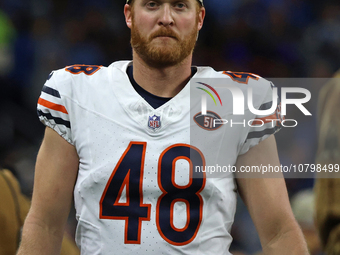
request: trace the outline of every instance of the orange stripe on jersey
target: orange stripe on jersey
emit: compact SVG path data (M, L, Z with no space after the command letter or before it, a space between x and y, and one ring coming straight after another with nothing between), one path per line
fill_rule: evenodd
M38 104L46 107L53 110L58 111L63 113L68 114L68 113L65 107L61 105L53 103L49 101L45 100L41 98L39 98L38 103Z
M256 118L252 123L252 125L262 125L268 123L273 121L271 120L277 120L278 118L276 114L276 111L275 113L269 116L268 116L261 118Z

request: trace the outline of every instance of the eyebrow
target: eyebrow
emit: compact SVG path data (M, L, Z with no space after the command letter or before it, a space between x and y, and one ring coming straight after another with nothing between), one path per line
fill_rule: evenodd
M190 0L142 0L142 3L146 3L150 1L156 2L159 3L164 3L168 2L171 3L175 3L179 2L190 3Z

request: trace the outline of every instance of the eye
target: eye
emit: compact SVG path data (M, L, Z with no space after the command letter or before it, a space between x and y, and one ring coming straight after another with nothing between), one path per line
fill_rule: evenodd
M186 4L185 4L182 2L177 2L175 5L175 6L177 9L181 9L181 10L186 8Z
M146 7L150 9L154 9L158 7L158 4L156 2L152 1L151 1L147 3L146 6Z

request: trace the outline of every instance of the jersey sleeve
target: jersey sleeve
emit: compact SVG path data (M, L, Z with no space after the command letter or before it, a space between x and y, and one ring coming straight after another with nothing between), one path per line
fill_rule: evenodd
M280 100L277 96L277 101L276 105L274 109L270 114L262 115L253 115L253 119L248 122L250 127L244 135L245 139L240 151L239 155L246 153L249 149L255 146L265 139L279 131L281 129L282 125L283 116L281 114L281 105ZM254 108L258 110L268 110L272 108L273 100L273 89L275 86L271 83L266 89L262 89L264 95L258 103L256 108L254 101Z
M69 112L66 105L65 99L62 94L58 89L57 84L57 73L52 72L49 76L47 80L42 89L41 94L38 101L37 108L37 113L40 120L43 124L53 129L68 142L73 145L72 135L71 130L71 123L70 119Z

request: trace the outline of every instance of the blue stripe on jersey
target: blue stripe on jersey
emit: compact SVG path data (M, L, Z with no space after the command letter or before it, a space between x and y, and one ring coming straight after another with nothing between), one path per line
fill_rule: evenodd
M49 75L47 79L48 80L53 76L54 72L52 71Z
M48 94L58 98L62 98L61 97L58 91L45 85L44 85L42 89L42 91Z
M71 124L70 121L65 121L64 119L57 117L52 116L50 113L45 113L40 110L37 110L38 117L43 116L50 120L52 119L57 124L66 126L67 128L71 128Z
M256 138L260 138L266 135L270 135L275 133L278 129L281 129L278 127L273 127L275 128L264 129L266 130L258 131L250 132L248 135L246 140Z
M259 110L267 110L271 108L273 103L272 101L265 103L260 106Z

